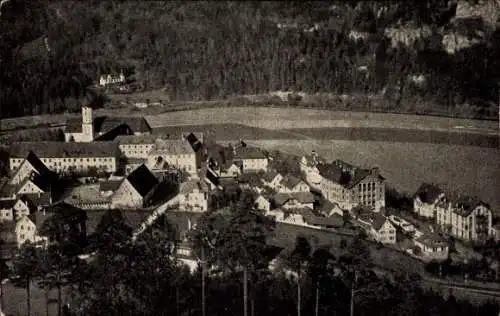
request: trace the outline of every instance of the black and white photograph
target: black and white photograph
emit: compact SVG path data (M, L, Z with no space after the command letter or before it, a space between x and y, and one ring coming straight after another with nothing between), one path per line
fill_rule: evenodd
M0 0L0 316L500 316L500 0L432 0L236 1L60 0Z

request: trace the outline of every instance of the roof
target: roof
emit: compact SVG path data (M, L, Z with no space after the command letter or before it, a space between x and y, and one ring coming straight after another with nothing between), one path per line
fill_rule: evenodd
M231 148L223 146L219 144L214 144L216 145L210 146L207 149L207 153L210 159L215 162L221 166L225 166L229 167L233 162L233 158L234 158L233 152Z
M203 145L198 138L194 133L191 133L186 136L185 137L185 138L189 143L194 151L197 152L201 149L202 149Z
M463 216L467 216L471 214L474 209L481 205L485 206L489 208L489 205L481 201L478 197L474 196L461 196L455 200L455 202L453 205L453 210L454 212Z
M120 135L115 138L115 140L120 144L118 145L139 144L150 144L154 145L156 141L159 137L155 135L140 135L136 136L132 135Z
M263 151L259 148L253 147L244 146L246 147L241 147L237 149L235 157L235 159L266 159L267 157Z
M35 172L32 172L29 177L27 177L17 185L16 191L24 186L27 182L31 182L41 190L44 192L50 191L50 188L52 183L51 179L47 174L43 175L41 175Z
M147 210L119 210L123 217L125 224L133 229L135 229L142 223L151 215L153 211ZM108 210L90 210L86 212L87 216L86 227L86 231L88 235L93 234L100 223L103 216Z
M106 133L112 130L121 125L126 125L134 132L140 132L142 133L151 131L151 128L145 118L141 117L114 117L100 116L94 118L93 123L95 133ZM66 121L66 133L82 133L82 122L81 118L71 118Z
M282 179L281 184L284 185L286 188L291 189L292 189L299 184L299 183L303 181L299 178L292 175L287 175Z
M54 213L50 212L45 212L45 213L41 211L37 211L29 215L29 217L33 223L34 223L37 228L37 230L40 230L42 228L43 224L48 218L52 217Z
M181 183L180 188L180 193L183 194L188 194L192 192L196 189L197 189L201 192L205 192L208 190L207 187L206 183L204 181L196 180L189 180L189 181Z
M372 170L356 167L340 160L336 160L330 164L318 164L317 167L319 174L323 177L341 185L349 189L352 188L364 179L370 175L376 175L379 179L384 180L383 176L380 176L378 168L373 168Z
M153 192L149 200L149 204L152 205L163 203L170 200L171 199L177 195L179 191L179 188L177 184L169 181L162 181L155 187Z
M439 195L443 193L443 190L442 190L437 186L433 184L426 183L422 183L415 194L415 197L419 197L419 199L423 202L427 204L431 204L435 202L438 199Z
M111 141L115 140L117 136L124 135L133 135L133 131L129 126L125 124L121 124L111 130L96 137L95 137L94 141Z
M315 199L313 194L309 192L295 192L291 193L277 193L273 198L276 204L276 205L280 206L285 204L288 200L294 199L298 201L303 204L308 203L314 203Z
M380 230L385 223L385 222L389 220L384 216L383 215L378 213L374 213L373 216L372 226L376 231Z
M17 201L17 200L13 199L15 200L0 200L0 209L12 209L13 207Z
M4 183L0 183L0 197L5 197L9 198L15 195L17 186L4 181Z
M183 140L160 139L156 139L156 149L151 154L158 153L167 153L173 155L193 154L194 152L193 150L187 141Z
M303 156L305 158L307 166L311 167L315 166L320 163L325 164L326 164L326 161L322 158L316 154L311 154Z
M13 144L10 149L10 158L23 158L27 156L30 151L34 152L38 157L45 158L88 157L116 157L117 155L118 147L116 142L68 142L46 141L40 142L18 142Z
M46 192L39 195L37 194L20 194L19 197L24 201L28 201L26 202L31 204L29 205L40 206L47 206L51 204L51 194L50 192Z
M425 234L421 236L416 240L419 242L426 245L433 246L443 246L447 245L447 242L445 238L436 233L425 233Z
M312 225L314 225L326 227L341 227L344 225L344 221L342 217L338 215L334 215L334 216L327 217L315 216L307 216L305 217L305 221Z
M143 164L137 168L131 173L126 178L129 182L139 194L143 197L153 190L158 184L158 180L150 170Z
M105 181L99 182L99 190L102 191L113 191L113 192L117 190L122 182L122 180L109 180Z
M333 203L328 200L324 199L322 203L319 207L319 211L321 212L322 211L328 213L335 208L336 208L340 206L336 203Z
M263 181L270 182L275 179L275 177L279 175L279 173L278 172L274 170L271 170L267 172L262 176Z
M51 172L47 166L38 158L34 152L30 150L26 159L31 165L34 169L35 171L41 175L48 174L52 173Z

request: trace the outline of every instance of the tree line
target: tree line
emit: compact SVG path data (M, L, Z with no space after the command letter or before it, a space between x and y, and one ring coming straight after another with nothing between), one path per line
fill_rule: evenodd
M71 309L64 312L72 315L299 315L454 315L458 312L480 315L497 315L499 308L498 304L488 303L476 306L451 296L445 299L436 293L419 288L418 276L399 274L391 278L375 274L368 249L361 239L356 238L349 244L345 243L342 251L334 254L326 247L315 245L304 236L300 236L279 254L271 271L268 266L277 255L276 248L266 243L267 237L273 234L275 224L253 208L251 196L248 192L242 192L238 199L222 210L207 213L198 220L196 227L185 236L198 262L198 269L193 273L181 265L175 255L181 237L173 224L164 216L135 241L131 241L132 228L128 226L121 212L117 210L107 211L94 232L85 238L79 222L83 219L75 213L57 213L43 225L43 233L50 236L51 244L46 250L28 245L21 249L10 271L2 264L2 279L8 275L18 286L26 288L28 315L32 312L29 283L36 282L47 289L54 288L58 291L59 315L63 315L63 294L68 293L72 300Z
M324 92L338 94L378 94L383 91L396 110L436 111L440 113L491 116L492 103L498 101L497 81L499 77L499 29L485 31L485 39L480 43L451 55L446 52L441 41L443 35L435 30L444 26L449 28L456 6L449 8L443 2L427 0L420 5L399 1L384 6L383 14L379 16L379 5L358 1L343 1L332 10L331 3L321 1L300 3L254 2L237 3L231 2L206 3L202 2L135 2L92 1L91 5L73 1L57 2L46 7L41 4L27 11L45 26L29 39L14 32L11 43L3 48L0 102L3 106L2 116L15 116L39 113L52 113L76 109L81 99L88 96L88 86L99 74L123 71L143 89L166 88L171 100L200 100L222 99L230 96L291 90L311 93ZM432 36L425 37L411 46L391 46L384 30L399 21L425 23L433 30ZM50 52L20 55L21 47L43 33L50 44ZM409 77L422 74L427 75L425 86L414 84ZM349 36L351 31L364 32L367 36L361 40ZM457 106L467 102L479 107L465 110ZM26 26L22 20L11 20L25 30ZM308 31L316 23L319 27Z

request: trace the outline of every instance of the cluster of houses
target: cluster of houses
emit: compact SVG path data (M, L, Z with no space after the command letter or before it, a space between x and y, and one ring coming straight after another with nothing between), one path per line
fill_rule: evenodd
M365 230L371 239L384 244L396 244L398 230L410 232L415 245L426 255L437 258L447 257L448 251L447 241L435 231L417 228L407 231L411 225L385 215L385 179L378 168L363 168L338 160L327 162L314 152L298 160L298 171L278 172L273 157L261 149L247 145L244 141L225 145L205 140L201 133L192 133L175 138L153 134L146 120L142 118L93 117L92 108L82 107L82 121L68 120L64 142L18 142L11 147L9 160L11 175L0 184L0 207L1 239L20 246L25 242L39 243L47 240L37 234L41 223L35 216L57 202L94 214L106 209L139 210L151 213L175 199L175 210L195 214L206 212L209 208L209 197L229 184L253 191L255 208L279 222L318 229L342 230L351 217L351 222ZM466 241L480 241L491 237L495 231L492 227L492 213L487 204L471 198L455 198L433 185L423 184L414 196L414 210L420 216L434 219L436 224L444 232ZM79 180L59 196L54 188L60 189L59 181L71 175Z

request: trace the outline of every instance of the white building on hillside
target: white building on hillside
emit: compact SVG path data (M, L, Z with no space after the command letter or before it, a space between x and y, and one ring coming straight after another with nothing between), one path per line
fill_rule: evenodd
M121 73L117 75L105 74L100 76L99 83L100 86L104 87L111 84L121 83L125 83L125 77L122 71Z

